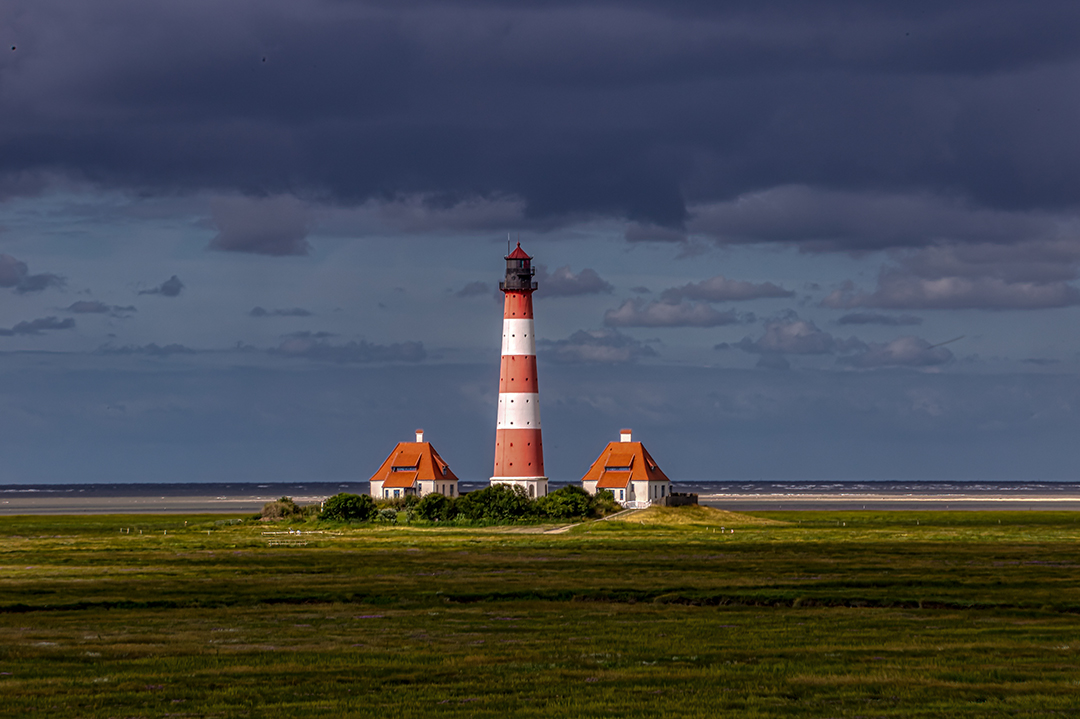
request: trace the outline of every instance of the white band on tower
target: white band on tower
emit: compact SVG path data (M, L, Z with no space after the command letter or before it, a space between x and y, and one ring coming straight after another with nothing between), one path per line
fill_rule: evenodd
M535 346L534 323L533 319L504 319L502 350L502 355L531 355L535 356L536 352Z
M540 429L539 393L500 393L499 398L497 422L497 429Z

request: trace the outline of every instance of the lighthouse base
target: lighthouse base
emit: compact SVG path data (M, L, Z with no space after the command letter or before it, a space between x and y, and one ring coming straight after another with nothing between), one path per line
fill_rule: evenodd
M538 498L548 495L548 477L502 477L492 476L490 479L490 485L503 484L522 487L530 498Z

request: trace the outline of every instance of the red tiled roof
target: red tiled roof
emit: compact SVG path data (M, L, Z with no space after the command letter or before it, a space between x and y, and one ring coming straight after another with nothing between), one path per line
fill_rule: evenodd
M382 481L384 487L411 487L418 480L437 480L454 481L458 479L448 465L428 442L400 442L370 479L374 481ZM394 471L394 468L406 468L406 471Z
M631 471L605 471L601 477L597 484L597 488L602 489L623 488L627 487L630 481L631 475Z
M413 486L419 473L415 471L409 472L397 471L391 473L389 477L383 481L383 488L408 488Z
M520 243L518 243L516 249L507 256L506 259L533 259L529 255L520 248Z
M633 451L628 451L618 448L609 452L604 462L604 466L606 470L615 470L620 468L631 469L636 455Z
M417 449L409 448L402 449L394 456L391 469L409 468L418 468L424 452Z
M670 481L640 442L610 442L583 478L583 481L597 481L597 488L615 488L626 487L630 481Z

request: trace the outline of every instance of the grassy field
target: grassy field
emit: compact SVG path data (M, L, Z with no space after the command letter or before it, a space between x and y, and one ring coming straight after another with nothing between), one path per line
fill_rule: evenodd
M239 716L648 717L1033 717L1080 716L1080 514L1045 512L778 512L737 515L699 507L649 510L548 535L538 526L474 529L407 526L360 527L235 523L219 516L0 517L0 716L129 717Z

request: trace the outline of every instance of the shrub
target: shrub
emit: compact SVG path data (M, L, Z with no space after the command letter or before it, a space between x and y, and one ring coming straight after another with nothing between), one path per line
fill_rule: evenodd
M378 511L378 518L382 521L392 524L396 524L398 512L392 508L386 508Z
M527 495L523 487L500 484L496 484L482 490L467 493L461 496L455 503L458 515L471 521L508 522L518 521L536 516L535 504Z
M324 503L322 511L319 515L319 519L335 521L354 521L367 522L373 518L377 510L374 502L370 496L345 493L340 493L327 499Z
M398 497L381 497L374 500L376 505L379 509L388 508L393 508L400 511L409 508L413 507L419 503L420 498L413 494L408 494Z
M266 503L262 510L260 518L267 521L274 521L290 519L298 519L303 518L304 510L295 503L292 498L283 496L278 500Z
M596 515L596 502L594 497L586 492L582 487L575 485L569 485L538 499L537 504L537 510L543 516L558 519L584 518Z
M604 516L624 509L615 499L614 493L610 490L599 490L594 497L594 506L595 516Z
M455 513L454 501L450 498L438 493L429 493L422 498L417 504L415 509L418 516L422 519L428 521L445 521L451 519Z

